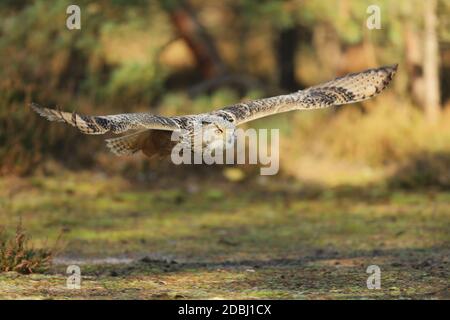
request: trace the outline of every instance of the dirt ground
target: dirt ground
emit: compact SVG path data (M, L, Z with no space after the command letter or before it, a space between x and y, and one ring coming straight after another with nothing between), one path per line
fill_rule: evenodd
M0 273L0 298L13 299L197 299L373 299L450 299L450 192L428 190L408 191L377 187L322 188L286 181L240 183L224 182L219 184L191 182L164 188L135 184L123 179L87 172L78 172L56 176L0 179L0 225L13 230L20 217L36 248L52 244L62 232L62 244L51 268L46 273L25 275L12 272ZM80 290L66 287L66 267L72 264L80 266L82 278ZM368 290L366 282L369 275L366 270L369 265L378 265L381 271L381 289Z

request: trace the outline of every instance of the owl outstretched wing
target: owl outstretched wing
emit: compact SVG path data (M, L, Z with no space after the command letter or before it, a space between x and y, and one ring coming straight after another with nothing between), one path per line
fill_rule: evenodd
M228 106L212 113L233 119L236 125L267 116L283 112L294 110L322 108L363 101L371 98L378 94L385 89L392 79L397 69L397 65L392 65L374 69L370 69L357 73L353 73L322 84L289 94L249 101Z
M117 134L130 130L155 129L156 130L167 130L172 131L178 129L179 127L174 119L167 117L159 116L148 113L129 113L113 115L95 116L81 115L75 112L71 113L53 109L42 107L32 102L31 108L39 114L51 121L63 122L71 125L79 129L82 133L95 135L102 134L110 131Z
M33 103L30 107L39 114L51 121L65 122L77 128L86 134L122 133L132 129L138 132L126 136L107 140L108 147L116 154L132 154L139 150L143 150L148 155L157 154L167 150L171 144L167 131L192 128L194 124L200 124L207 115L217 116L228 121L234 125L237 125L263 117L292 110L313 109L322 108L362 101L373 97L385 89L392 79L397 69L397 65L392 65L355 73L303 90L289 94L235 104L206 114L171 117L160 116L147 113L127 113L114 115L96 116L81 115L43 107Z

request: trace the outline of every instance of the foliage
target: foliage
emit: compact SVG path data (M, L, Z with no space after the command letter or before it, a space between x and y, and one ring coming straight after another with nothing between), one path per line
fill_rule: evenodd
M49 128L47 124L32 116L27 105L32 101L52 106L57 105L89 112L97 112L98 104L105 103L114 106L120 105L122 112L136 103L147 104L158 95L165 73L155 62L159 48L166 39L161 19L155 19L148 22L142 18L136 21L138 9L133 6L118 7L86 1L77 3L83 7L82 26L81 31L70 31L65 28L66 8L69 2L61 0L52 2L42 1L29 2L22 7L5 4L6 8L15 10L13 15L10 10L0 10L1 23L0 28L0 49L7 58L0 60L0 160L0 170L3 174L12 172L19 173L29 173L42 159L42 154L52 153L55 158L77 157L77 162L88 164L83 159L84 148L79 148L79 136L73 131L67 133L60 127ZM127 32L141 37L129 39L138 42L154 33L159 33L158 41L151 42L152 47L137 48L134 53L140 60L122 60L116 39L122 39ZM155 6L148 6L148 10L138 10L157 15ZM80 101L80 97L91 100L89 105ZM130 55L132 49L129 44L126 49ZM137 34L142 30L149 32Z
M46 271L50 266L55 253L54 249L45 249L47 248L36 249L29 246L29 237L22 226L22 221L17 226L14 236L8 238L6 231L3 229L0 230L0 272L16 271L23 274L38 273Z
M193 94L193 87L202 86L211 79L202 79L189 45L179 38L168 8L178 8L180 1L79 1L82 11L82 30L69 31L65 27L67 0L47 1L3 1L0 6L0 51L5 53L0 65L0 174L28 174L41 169L42 165L53 159L70 168L78 169L98 165L100 138L84 137L75 131L58 124L50 124L30 112L27 106L31 101L84 113L107 114L135 111L149 111L169 115L204 112L236 101L281 93L277 83L280 67L275 47L281 32L288 29L301 29L297 37L300 44L295 52L295 78L305 85L312 85L343 73L385 63L400 62L400 69L391 89L399 99L388 103L403 106L404 114L374 105L372 111L360 114L349 106L335 117L312 117L308 115L283 116L261 121L254 125L279 126L287 138L302 140L302 150L311 150L313 144L320 145L331 161L339 160L378 166L395 162L400 167L412 153L429 152L445 152L447 115L437 129L427 129L420 112L411 104L409 68L405 63L404 27L410 23L417 33L422 28L421 1L378 1L381 11L383 29L369 32L365 26L369 1L305 1L301 0L275 1L230 1L212 4L205 1L190 1L198 18L212 38L228 67L238 75L249 77L262 86L241 88L225 84ZM445 1L439 1L440 38L444 49L449 39L445 27L449 10ZM300 158L302 151L281 154L285 172L291 174L293 165L286 165L293 154ZM448 77L448 59L442 59L442 84ZM366 133L347 139L349 131ZM292 129L286 124L293 116ZM100 162L110 168L112 163ZM371 143L375 148L365 148Z
M361 173L357 174L358 170L368 173L366 178L357 182L372 182L387 179L397 170L401 170L402 174L401 180L408 179L408 187L414 186L418 187L428 185L434 181L434 186L446 188L450 185L447 168L450 164L447 158L439 155L449 154L450 146L450 133L448 124L450 112L444 112L438 124L433 126L426 122L419 110L414 109L407 105L403 106L395 98L387 96L381 98L382 104L368 104L367 109L364 113L354 107L338 109L337 114L332 116L327 111L320 115L298 116L292 120L293 132L282 143L283 147L282 152L291 155L283 158L285 172L299 178L304 178L305 169L318 173L313 178L323 180L325 175L330 179L337 179L342 183L349 183L355 175L362 177ZM300 137L295 144L289 143L289 137ZM414 162L419 160L420 170ZM329 174L324 174L323 170L331 170ZM409 178L405 177L409 172Z

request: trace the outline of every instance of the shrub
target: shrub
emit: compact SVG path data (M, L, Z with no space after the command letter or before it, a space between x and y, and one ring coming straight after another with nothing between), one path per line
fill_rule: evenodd
M36 249L29 245L30 238L26 233L22 226L21 221L17 227L14 236L8 237L7 233L4 228L0 230L0 272L15 271L24 274L37 273L46 271L50 266L56 250L47 248Z

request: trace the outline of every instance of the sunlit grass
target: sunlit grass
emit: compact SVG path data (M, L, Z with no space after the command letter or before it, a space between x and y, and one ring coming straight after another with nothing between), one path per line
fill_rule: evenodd
M2 226L13 226L21 216L37 247L55 239L62 230L65 246L59 257L66 259L87 259L82 268L87 276L81 291L74 293L65 289L65 265L54 265L51 273L40 278L39 286L31 290L28 283L31 279L7 274L0 276L5 297L64 297L183 298L327 298L424 296L443 287L449 278L445 260L448 255L450 212L449 194L445 192L427 191L410 192L387 189L376 190L331 188L308 193L308 186L285 186L274 183L264 188L231 183L214 186L207 181L195 192L190 192L181 184L167 190L133 185L123 179L98 176L81 172L52 177L35 177L31 179L3 178L0 183L8 186L9 193L4 190L0 199L5 210L0 211ZM383 291L369 292L365 287L365 266L379 263L386 270ZM89 259L127 256L136 261L143 256L167 258L169 262L137 262L131 265L89 264Z

